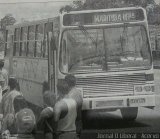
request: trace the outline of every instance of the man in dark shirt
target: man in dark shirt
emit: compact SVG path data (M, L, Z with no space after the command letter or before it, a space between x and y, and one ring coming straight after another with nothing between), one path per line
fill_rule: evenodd
M22 94L18 91L16 89L17 84L17 80L14 78L10 78L9 81L8 85L10 89L8 92L3 95L2 102L2 111L3 115L2 128L2 132L5 132L5 130L9 130L11 134L14 134L15 130L16 129L12 126L13 124L14 117L15 113L14 104L13 105L14 100L17 96L21 96Z

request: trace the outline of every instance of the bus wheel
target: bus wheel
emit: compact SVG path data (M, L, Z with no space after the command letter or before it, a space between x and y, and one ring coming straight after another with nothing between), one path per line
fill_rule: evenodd
M138 107L134 107L136 108L124 108L120 110L121 112L121 113L123 120L127 120L134 121L137 117L138 111Z

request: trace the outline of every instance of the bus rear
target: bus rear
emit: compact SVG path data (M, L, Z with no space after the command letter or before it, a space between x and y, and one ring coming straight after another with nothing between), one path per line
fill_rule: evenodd
M137 117L138 107L148 107L153 108L155 105L154 82L152 58L149 39L147 19L145 10L141 8L133 8L125 8L79 11L61 14L61 31L60 36L61 38L60 43L58 65L59 69L58 74L59 78L63 78L67 74L74 74L77 78L77 86L83 90L83 111L94 110L113 110L120 109L124 119L134 120Z

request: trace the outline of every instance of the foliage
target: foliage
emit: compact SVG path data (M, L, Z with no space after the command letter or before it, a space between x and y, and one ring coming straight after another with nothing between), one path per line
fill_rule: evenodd
M8 14L6 15L2 18L0 22L1 24L0 37L0 50L1 52L4 48L4 34L6 27L6 26L11 25L13 25L16 21L14 17L13 18L12 14Z
M73 1L73 6L69 5L66 6L61 8L60 10L61 12L64 11L72 10L70 11L85 10L98 9L115 8L125 7L134 6L141 6L145 8L147 5L151 4L155 5L155 4L154 0L85 0L85 2L84 2L80 0L76 0L78 1Z
M4 30L5 30L6 26L11 25L13 25L16 21L16 19L11 15L13 14L9 14L5 15L5 17L1 19L1 29Z
M81 1L82 0L78 0L73 2L73 5L66 5L66 6L61 8L60 10L61 14L63 12L76 11L83 10L100 9L116 8L127 7L131 7L140 6L146 9L148 16L148 20L150 24L160 24L160 20L159 18L155 18L157 17L155 16L160 17L160 5L157 5L154 0L85 0L85 2Z

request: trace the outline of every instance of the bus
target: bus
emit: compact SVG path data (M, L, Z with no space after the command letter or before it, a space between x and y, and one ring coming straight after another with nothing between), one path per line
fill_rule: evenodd
M153 65L146 12L142 7L129 7L127 8L104 9L94 10L73 11L61 13L59 17L38 21L14 25L9 27L6 31L6 51L5 53L7 62L9 66L9 73L17 78L20 84L20 88L27 100L37 105L42 106L43 102L42 96L43 90L43 83L48 82L50 89L58 96L56 85L59 80L63 80L67 74L74 74L77 79L76 87L81 89L83 97L83 111L84 115L91 111L111 111L120 109L123 119L135 120L138 112L138 107L154 108L155 104L154 78L153 69Z

